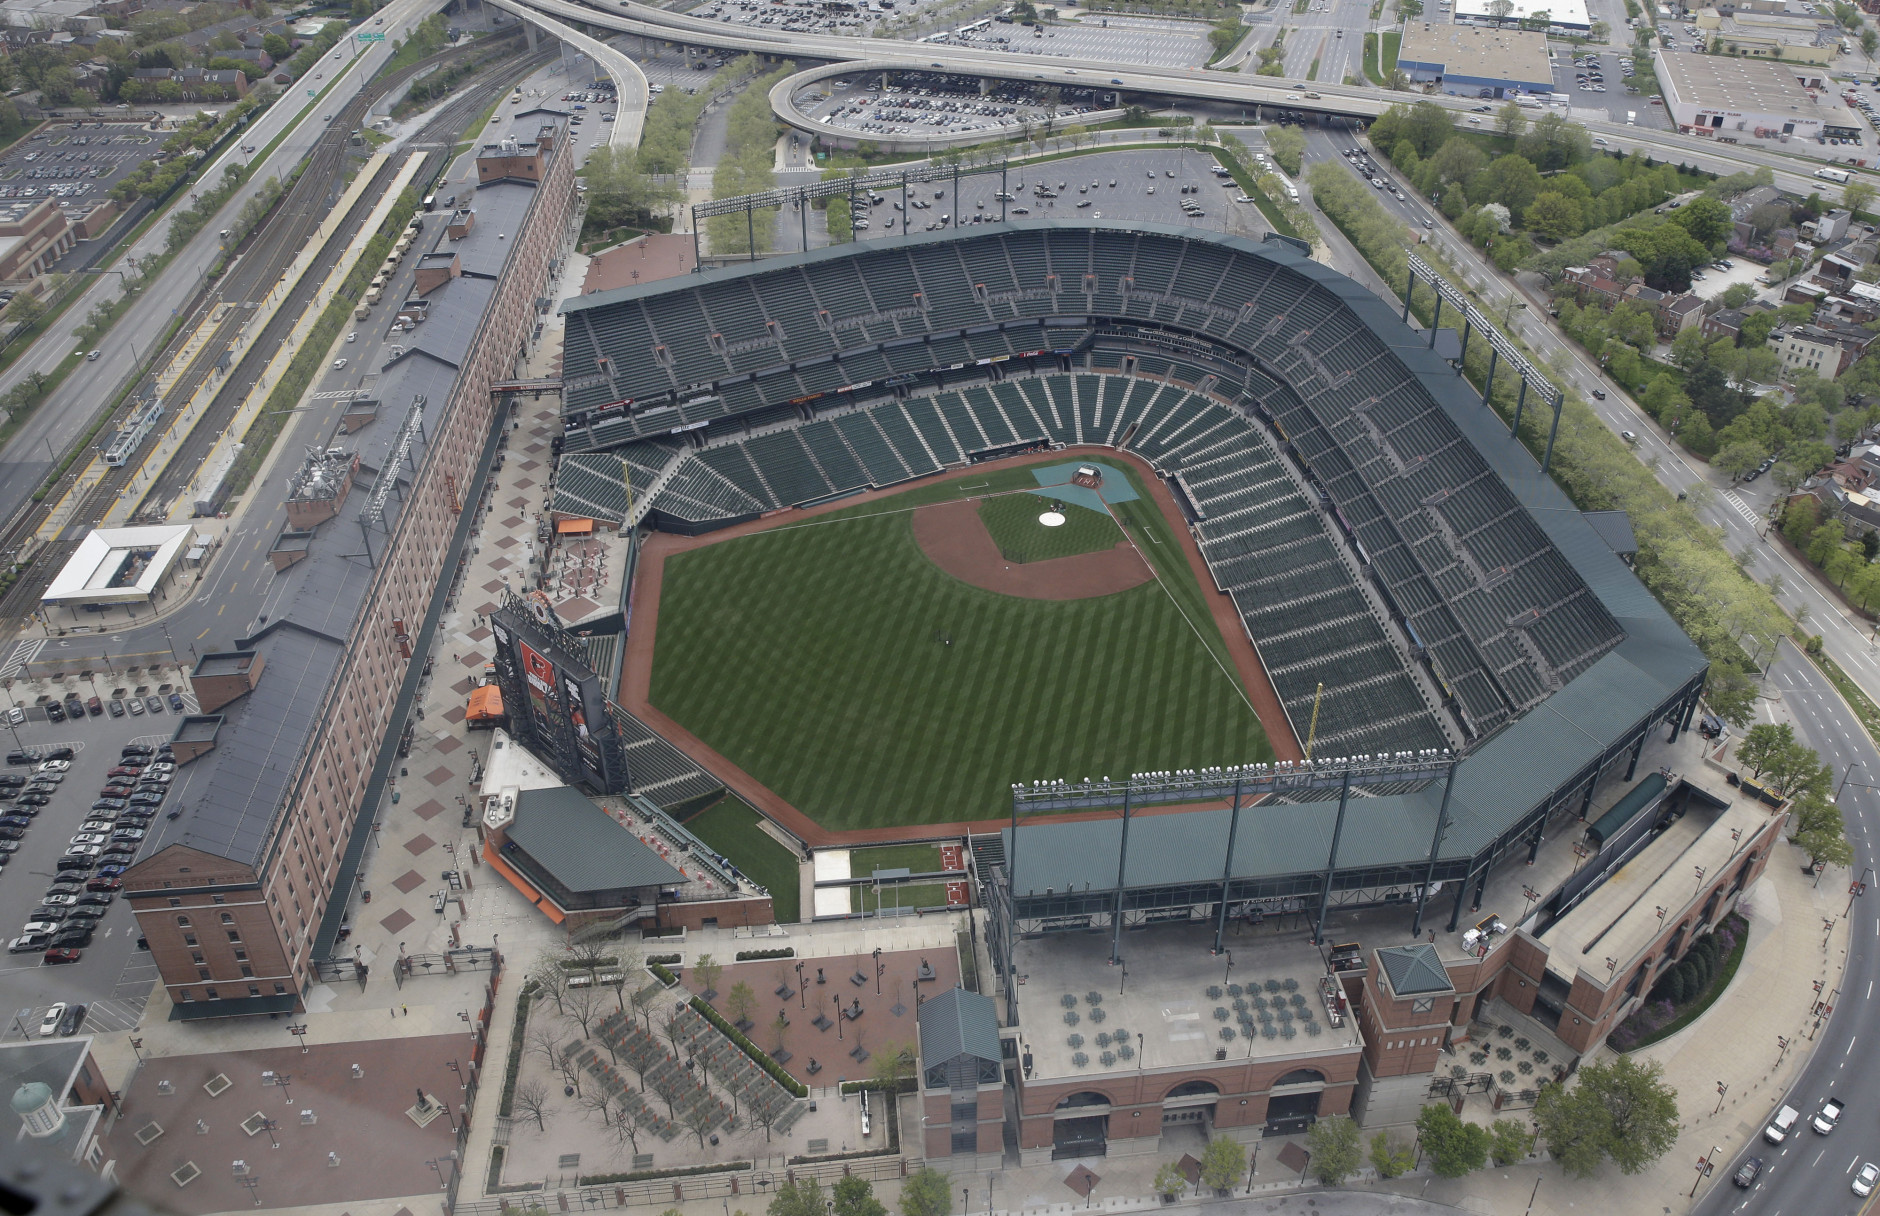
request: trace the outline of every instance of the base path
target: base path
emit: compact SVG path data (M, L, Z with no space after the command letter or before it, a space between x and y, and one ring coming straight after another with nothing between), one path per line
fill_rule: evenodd
M675 554L898 495L916 486L976 477L997 469L1063 461L1087 455L1129 464L1139 472L1152 500L1170 525L1188 561L1190 573L1206 591L1211 614L1232 659L1233 668L1279 760L1300 760L1303 752L1230 597L1216 589L1186 521L1165 486L1146 462L1131 454L1100 446L1074 446L951 469L923 480L859 494L807 509L788 509L696 537L654 532L643 545L631 593L631 627L619 682L619 704L725 784L747 803L812 848L934 838L998 830L1006 820L931 823L839 832L827 830L652 704L649 696L666 559ZM1106 811L1057 816L1064 820L1113 818L1113 813ZM1159 808L1155 813L1175 813L1196 807ZM973 499L958 504L978 515Z
M912 516L913 536L925 556L941 571L972 586L1020 598L1063 601L1098 597L1127 590L1153 579L1153 570L1126 538L1107 551L1079 554L1028 563L1011 563L1002 555L985 526L974 499L917 507Z

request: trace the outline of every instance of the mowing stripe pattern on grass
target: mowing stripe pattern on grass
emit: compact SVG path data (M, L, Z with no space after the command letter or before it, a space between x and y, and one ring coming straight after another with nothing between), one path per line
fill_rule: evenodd
M1019 599L966 586L935 569L913 541L910 513L863 516L743 536L673 556L666 564L650 693L652 703L825 828L835 831L995 818L1009 812L1009 786L1015 781L1271 760L1271 747L1247 701L1162 585L1148 584L1114 595L1068 602Z

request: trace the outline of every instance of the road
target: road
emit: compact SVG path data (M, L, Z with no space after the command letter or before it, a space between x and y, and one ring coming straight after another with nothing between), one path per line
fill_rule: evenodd
M28 503L56 454L62 455L93 423L98 409L110 403L140 371L140 360L149 358L171 321L184 310L221 252L219 234L269 177L285 175L309 157L326 128L321 119L355 95L392 54L391 42L442 3L438 0L394 0L377 16L389 38L334 65L342 72L330 93L317 99L282 98L225 151L200 178L204 184L218 181L226 168L248 161L242 147L263 148L285 129L294 128L221 210L171 262L157 283L149 284L103 340L104 359L80 363L0 451L0 525L12 520ZM121 296L123 275L107 270L20 359L0 375L0 394L35 372L49 373L73 351L76 331L91 309ZM167 243L171 213L189 201L181 198L119 258L140 260L161 254ZM360 45L350 38L337 51Z
M1880 892L1874 900L1853 900L1846 969L1832 1015L1819 1032L1811 1060L1782 1100L1811 1118L1831 1094L1847 1098L1850 1110L1834 1133L1826 1138L1799 1126L1781 1147L1769 1144L1759 1135L1726 1166L1718 1168L1695 1210L1700 1216L1739 1212L1820 1216L1861 1212L1866 1205L1849 1187L1858 1161L1880 1158L1880 1134L1872 1114L1880 1060L1870 1048L1880 1040L1880 1006L1874 999L1880 966ZM1766 688L1780 698L1799 739L1819 752L1838 778L1849 775L1839 799L1856 856L1852 873L1857 876L1875 863L1874 832L1880 821L1880 755L1838 695L1812 663L1785 644L1770 669ZM1746 1192L1730 1184L1729 1178L1748 1157L1761 1157L1765 1166L1756 1184ZM1742 1051L1773 1063L1780 1049L1777 1043L1744 1043ZM1768 1111L1748 1111L1745 1120L1767 1119L1779 1103L1772 1098ZM1832 870L1823 882L1844 882L1839 870ZM1765 703L1760 719L1775 720Z
M1432 244L1486 301L1488 313L1507 315L1508 325L1549 368L1560 368L1559 380L1576 391L1611 430L1636 434L1639 454L1667 489L1691 496L1701 518L1721 529L1728 552L1749 555L1749 573L1766 583L1773 573L1781 576L1780 604L1823 638L1825 651L1870 695L1880 695L1880 656L1876 655L1871 628L1827 593L1774 540L1764 539L1764 515L1732 487L1729 478L1688 457L1632 398L1603 377L1583 349L1566 338L1546 317L1547 299L1510 282L1490 267L1474 247L1456 235L1440 215L1408 188L1402 201L1380 190L1378 200L1413 231L1427 231ZM1361 142L1350 132L1313 132L1308 139L1309 159L1338 158L1339 150ZM1392 180L1388 163L1376 158L1387 183Z

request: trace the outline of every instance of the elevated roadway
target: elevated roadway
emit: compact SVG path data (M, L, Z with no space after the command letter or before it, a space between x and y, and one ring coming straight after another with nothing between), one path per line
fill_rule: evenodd
M838 37L716 22L624 0L616 4L570 0L510 0L554 19L680 44L847 65L866 65L872 70L940 70L1002 80L1043 82L1065 87L1114 88L1144 96L1239 107L1255 118L1255 108L1274 108L1368 122L1392 105L1428 99L1460 116L1484 104L1477 99L1387 93L1374 88L1213 71L1197 67L1126 66L1095 59L1020 56L1004 52L882 38ZM1654 156L1726 174L1765 166L1776 172L1779 185L1808 193L1824 184L1812 176L1816 162L1754 146L1711 143L1607 121L1582 124L1614 148L1644 150ZM788 107L779 117L802 130L818 131L814 121Z
M515 0L489 0L495 7L531 22L539 28L588 55L615 83L618 106L608 141L609 146L617 149L637 147L642 136L650 95L647 77L637 64L623 52L549 15L531 10Z

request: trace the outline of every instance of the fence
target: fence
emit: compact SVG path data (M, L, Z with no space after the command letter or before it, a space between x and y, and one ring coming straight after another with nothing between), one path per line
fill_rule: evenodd
M471 1200L451 1205L452 1216L477 1216L614 1209L645 1206L672 1207L687 1201L752 1196L762 1205L777 1186L787 1181L813 1177L823 1182L849 1175L875 1181L904 1178L920 1166L903 1156L887 1157L794 1165L782 1170L737 1170L705 1174L681 1175L602 1184L532 1194L525 1197Z

